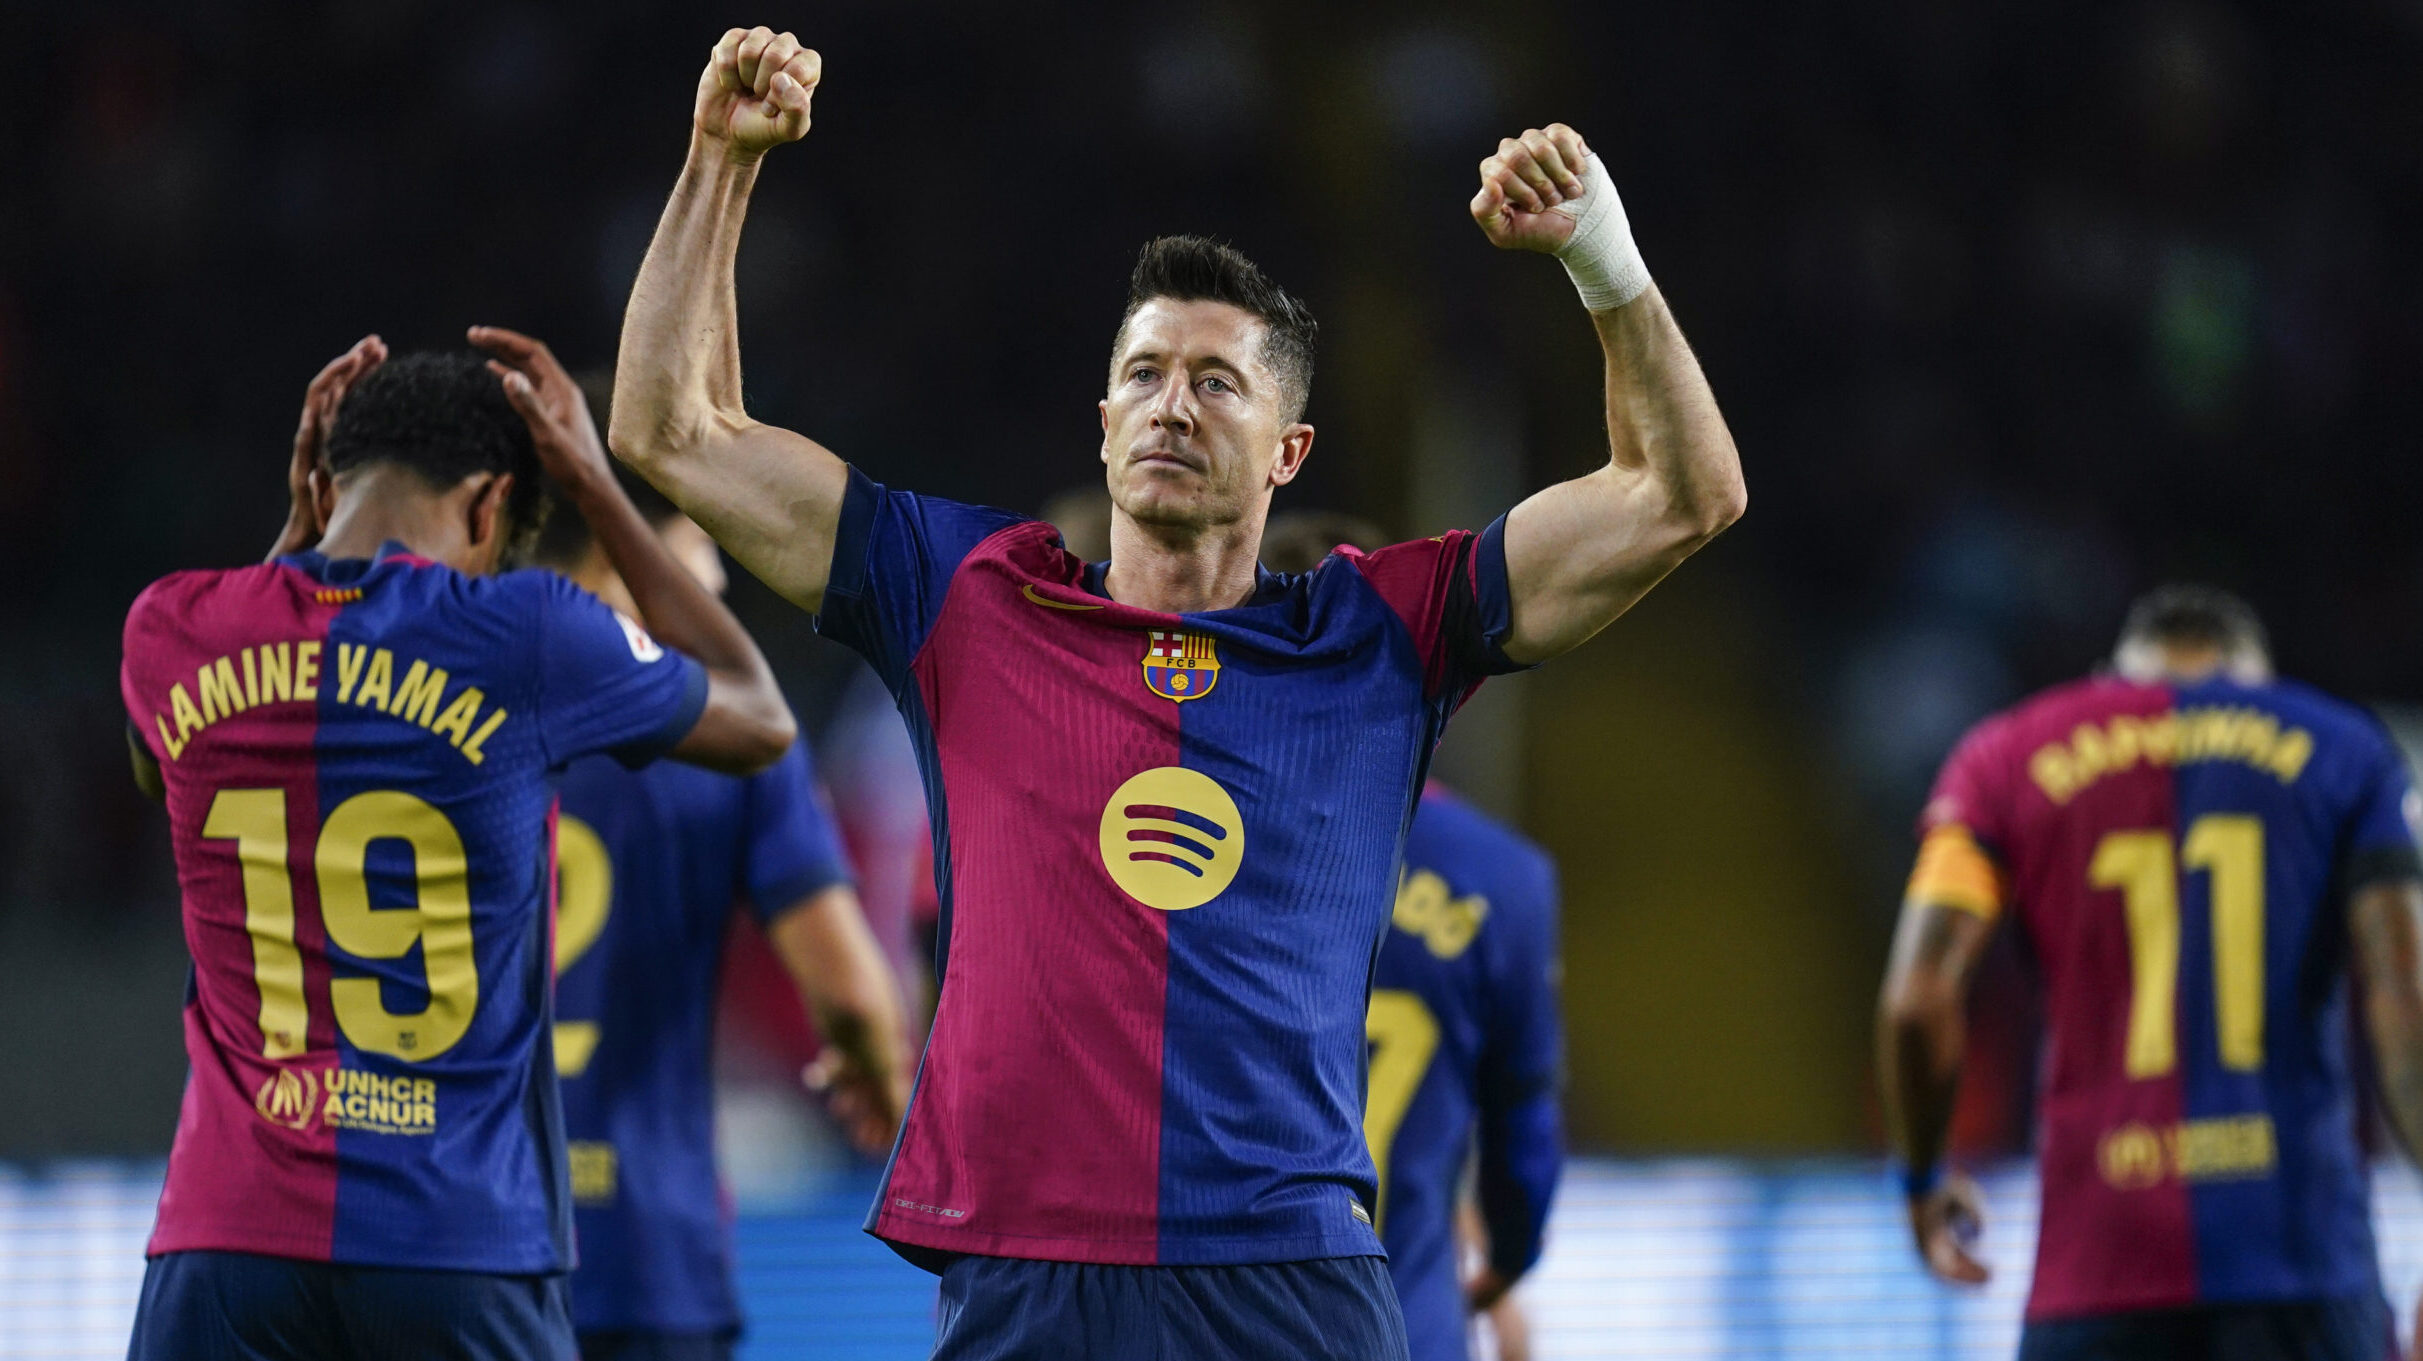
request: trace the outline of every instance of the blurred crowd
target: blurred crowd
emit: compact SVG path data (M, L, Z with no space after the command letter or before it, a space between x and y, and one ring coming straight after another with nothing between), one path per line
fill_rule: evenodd
M678 163L695 74L724 21L794 27L827 58L813 133L769 169L740 266L749 402L895 482L1029 511L1090 470L1103 361L1135 246L1162 230L1223 234L1308 298L1324 322L1313 463L1284 503L1352 509L1408 534L1484 520L1528 488L1601 459L1591 339L1556 269L1492 253L1464 217L1475 165L1505 133L1562 119L1610 159L1647 259L1707 366L1745 453L1754 505L1678 610L1751 640L1736 704L1802 756L1809 818L1849 837L1849 892L1813 905L1879 951L1912 813L1949 741L1985 710L2093 663L2136 589L2186 575L2238 588L2266 612L2284 669L2362 700L2423 700L2423 465L2410 444L2423 343L2423 234L2423 4L2034 3L1297 5L1059 7L858 1L714 16L657 0L563 6L362 0L308 7L223 0L121 6L106 33L70 5L0 9L0 566L19 586L0 602L0 984L0 1028L81 1048L0 1068L0 1111L69 1070L154 1048L175 1003L174 885L159 817L126 786L115 685L118 622L136 590L164 571L256 557L280 523L284 453L303 381L365 330L403 347L453 344L473 321L532 330L579 368L609 365L627 286ZM846 814L891 833L916 794L839 756L889 741L851 661L765 591L734 594L791 688ZM0 1153L164 1145L175 1098L173 1057L125 1063L135 1113L0 1117ZM61 1018L32 979L116 979L143 1004ZM1516 778L1504 812L1556 793ZM885 853L902 905L914 874Z

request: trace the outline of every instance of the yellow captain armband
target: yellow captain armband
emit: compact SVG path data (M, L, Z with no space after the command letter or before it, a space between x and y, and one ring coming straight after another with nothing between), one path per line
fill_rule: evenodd
M2004 903L2002 873L1967 827L1950 823L1930 831L1924 839L1906 891L1906 901L1939 905L1973 913L1989 921L1998 915Z

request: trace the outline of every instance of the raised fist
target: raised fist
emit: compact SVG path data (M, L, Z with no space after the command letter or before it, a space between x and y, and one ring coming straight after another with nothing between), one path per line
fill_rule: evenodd
M1527 130L1518 138L1502 139L1497 152L1480 163L1481 187L1469 206L1471 214L1494 246L1556 254L1572 235L1584 192L1585 162L1591 154L1578 133L1567 125L1555 122L1544 129Z
M821 75L821 58L816 51L803 47L791 32L777 34L762 26L747 30L730 29L716 45L699 84L694 114L698 133L724 146L735 159L755 160L773 146L800 139L810 126L810 100Z

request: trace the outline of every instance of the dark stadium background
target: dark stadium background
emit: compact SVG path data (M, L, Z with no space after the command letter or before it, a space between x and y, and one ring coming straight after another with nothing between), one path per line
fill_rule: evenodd
M681 156L695 74L725 23L791 26L826 56L813 133L771 160L740 265L751 408L811 433L889 482L1024 509L1096 474L1094 401L1134 247L1165 230L1223 234L1308 298L1324 322L1311 471L1280 503L1355 510L1409 535L1484 521L1525 490L1600 459L1593 337L1555 266L1490 250L1464 216L1477 162L1502 134L1561 118L1610 159L1645 253L1726 404L1754 489L1749 518L1596 644L1476 704L1440 768L1547 841L1564 862L1574 1134L1615 1152L1850 1152L1872 1146L1867 1017L1914 815L1935 762L1968 721L2094 662L2133 591L2181 575L2239 588L2267 614L2286 670L2370 703L2423 702L2423 466L2413 437L2423 356L2423 0L2293 6L2169 3L1242 4L1097 8L1001 4L281 4L221 2L0 8L0 664L0 1158L162 1152L183 1071L174 1025L183 962L165 828L126 782L115 685L119 620L136 590L167 570L254 559L281 522L283 465L302 383L365 330L401 346L452 344L472 321L530 329L579 368L607 364L628 283ZM735 594L816 730L857 664L750 582Z

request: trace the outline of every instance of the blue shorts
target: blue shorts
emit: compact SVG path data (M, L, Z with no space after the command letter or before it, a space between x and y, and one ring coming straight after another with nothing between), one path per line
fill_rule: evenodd
M411 1361L440 1356L468 1361L576 1361L565 1277L504 1275L343 1265L219 1251L165 1253L148 1262L128 1355L130 1361L318 1361L338 1357Z
M664 1332L635 1329L583 1330L576 1335L581 1361L731 1361L737 1337L737 1329L702 1332Z
M2394 1327L2386 1301L2377 1295L2345 1299L2209 1305L2167 1310L2151 1310L2031 1323L2023 1331L2019 1361L2388 1361L2396 1355Z
M953 1261L942 1273L935 1361L1406 1361L1407 1341L1393 1286L1381 1257L1349 1257L1254 1265L1134 1267L968 1256Z

